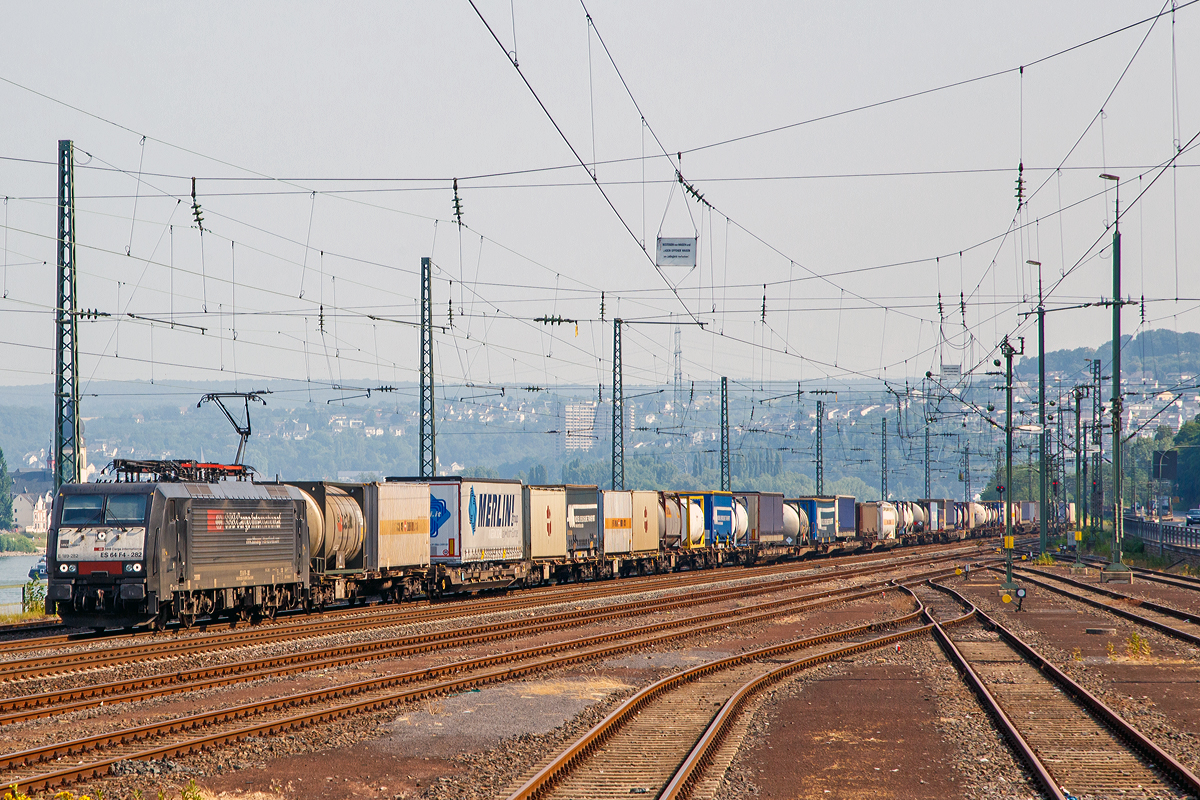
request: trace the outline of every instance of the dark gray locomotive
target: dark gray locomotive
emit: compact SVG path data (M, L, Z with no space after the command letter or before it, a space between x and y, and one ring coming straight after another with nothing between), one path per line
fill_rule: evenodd
M64 485L56 499L48 541L47 613L57 613L69 625L96 627L158 625L171 618L189 624L200 616L273 616L277 611L301 607L308 597L310 558L304 493L292 486L252 483L244 468L179 462L125 462L116 463L117 482Z

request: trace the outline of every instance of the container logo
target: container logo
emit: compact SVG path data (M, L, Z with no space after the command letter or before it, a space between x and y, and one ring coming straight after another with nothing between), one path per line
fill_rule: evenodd
M243 531L282 528L282 515L278 513L272 513L240 512L228 510L207 509L207 523L209 531ZM339 531L342 526L339 518Z
M478 509L476 495L474 488L472 487L470 491L468 509L469 519L473 535L476 531Z
M473 531L476 526L487 528L511 528L517 524L516 509L515 503L517 495L511 494L485 493L480 494L477 502L476 495L472 491L469 509Z
M450 519L451 515L444 501L436 496L431 495L430 500L430 522L431 538L437 538L441 527Z

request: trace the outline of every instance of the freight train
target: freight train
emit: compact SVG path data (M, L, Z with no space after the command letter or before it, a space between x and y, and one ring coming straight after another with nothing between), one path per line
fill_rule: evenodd
M389 602L470 592L769 562L838 550L851 551L996 534L1003 506L938 499L903 502L858 502L851 496L787 498L777 493L746 491L613 491L580 485L523 485L520 481L446 476L427 479L397 477L375 482L256 482L246 467L189 462L116 460L106 469L111 481L63 485L55 498L47 546L47 610L71 625L98 628L143 626L157 629L172 620L188 626L200 619L273 617L277 612L378 599Z

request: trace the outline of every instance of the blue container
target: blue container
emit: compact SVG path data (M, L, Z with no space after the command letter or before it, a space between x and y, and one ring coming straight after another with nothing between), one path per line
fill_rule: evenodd
M824 543L833 542L838 539L838 517L836 501L834 497L807 497L797 498L797 502L809 518L811 541L815 543Z
M710 547L734 547L734 537L733 498L731 493L723 492L704 493L705 535L705 544Z
M836 522L837 538L846 539L854 538L857 534L856 525L856 500L855 496L836 495Z

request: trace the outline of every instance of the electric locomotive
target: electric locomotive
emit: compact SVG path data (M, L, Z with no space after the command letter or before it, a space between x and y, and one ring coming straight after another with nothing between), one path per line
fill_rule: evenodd
M47 543L47 613L56 613L69 625L98 628L140 626L158 627L171 618L189 626L199 616L273 617L276 611L302 607L308 596L310 558L304 493L293 486L251 483L248 467L185 462L116 460L111 468L117 479L113 482L63 485L55 500Z

